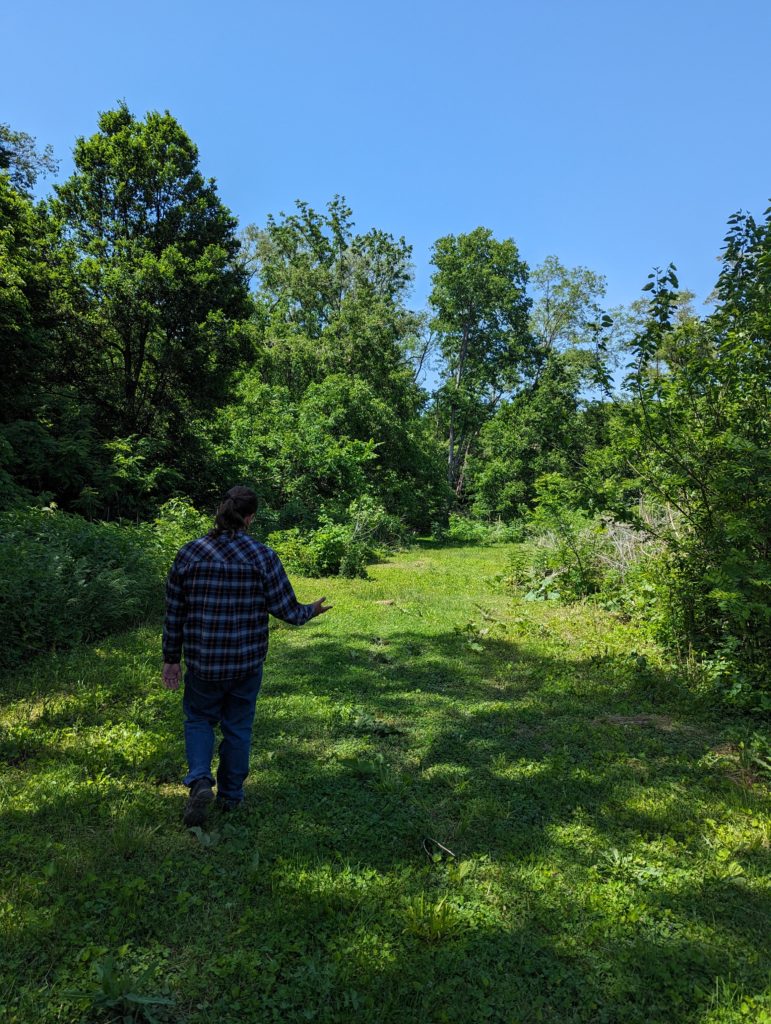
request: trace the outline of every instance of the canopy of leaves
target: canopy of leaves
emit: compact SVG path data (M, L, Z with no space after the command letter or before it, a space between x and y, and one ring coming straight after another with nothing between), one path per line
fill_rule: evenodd
M443 359L440 387L435 397L438 420L447 439L447 482L459 495L462 490L464 466L469 455L473 453L480 430L502 397L517 386L534 365L534 349L528 323L530 300L525 293L528 271L513 240L496 241L490 230L480 227L468 234L444 236L435 243L432 259L435 269L429 301L433 314L430 327L436 332Z
M34 137L22 131L14 130L6 123L0 123L0 172L6 173L12 186L19 191L28 194L32 192L40 176L56 173L59 164L54 157L52 147L48 144L41 153L38 149Z
M74 149L75 173L57 189L53 207L71 248L80 298L76 322L62 353L69 372L98 411L99 426L106 435L174 437L174 421L215 407L226 395L227 382L240 357L238 321L246 315L246 285L244 271L236 259L239 250L235 219L219 200L213 180L205 181L198 169L198 150L171 115L151 113L141 122L123 105L100 116L98 134L78 140Z
M414 415L424 398L415 384L407 354L421 328L421 318L405 306L412 277L411 248L405 241L378 230L356 235L351 210L338 195L321 214L299 201L296 214L269 217L265 229L249 228L246 233L247 267L253 276L259 364L266 379L287 385L294 397L299 397L311 383L318 383L330 374L345 373L370 383L387 402L403 416Z

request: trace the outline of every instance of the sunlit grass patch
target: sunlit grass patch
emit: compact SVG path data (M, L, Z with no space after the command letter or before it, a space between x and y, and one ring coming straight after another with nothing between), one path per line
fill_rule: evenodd
M636 1024L747 1020L763 1011L769 950L771 823L756 723L715 717L693 702L658 654L627 626L593 606L517 602L493 584L501 549L428 548L373 567L370 580L324 581L334 612L301 630L275 629L256 719L246 814L212 813L203 831L181 828L183 756L180 697L159 687L159 630L143 629L29 665L6 682L0 700L0 1022L106 1022L119 1013L169 1024L219 1024L223 1021L470 1021ZM318 582L295 581L301 600L317 596ZM128 1000L132 984L152 1003Z

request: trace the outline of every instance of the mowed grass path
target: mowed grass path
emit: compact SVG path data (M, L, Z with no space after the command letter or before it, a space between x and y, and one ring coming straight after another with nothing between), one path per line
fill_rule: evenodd
M67 655L40 659L3 684L0 711L0 1021L20 1024L130 1019L195 1024L231 1022L606 1022L611 1023L771 1021L771 904L769 791L738 743L753 723L703 712L633 631L597 609L520 602L493 581L506 565L507 547L442 549L425 546L373 567L369 581L295 581L301 601L327 594L335 610L301 630L275 628L257 718L246 814L213 815L198 833L183 829L181 698L159 686L159 628L144 628Z

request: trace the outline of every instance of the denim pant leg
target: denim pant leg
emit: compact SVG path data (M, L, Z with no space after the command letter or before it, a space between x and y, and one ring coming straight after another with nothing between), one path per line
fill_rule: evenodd
M214 745L214 727L220 719L224 695L220 684L202 681L188 671L185 675L183 703L185 744L189 770L183 781L188 786L198 779L207 778L214 782L211 767Z
M261 665L257 673L228 685L223 702L220 723L223 737L219 749L219 764L217 774L217 790L219 798L240 802L244 797L243 783L248 774L253 722L257 697L261 688L262 670Z

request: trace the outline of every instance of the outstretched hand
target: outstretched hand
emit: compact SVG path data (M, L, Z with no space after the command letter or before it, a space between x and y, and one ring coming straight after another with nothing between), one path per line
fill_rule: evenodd
M314 610L312 617L316 617L330 610L334 606L324 604L326 597L322 597L316 601L311 603Z

